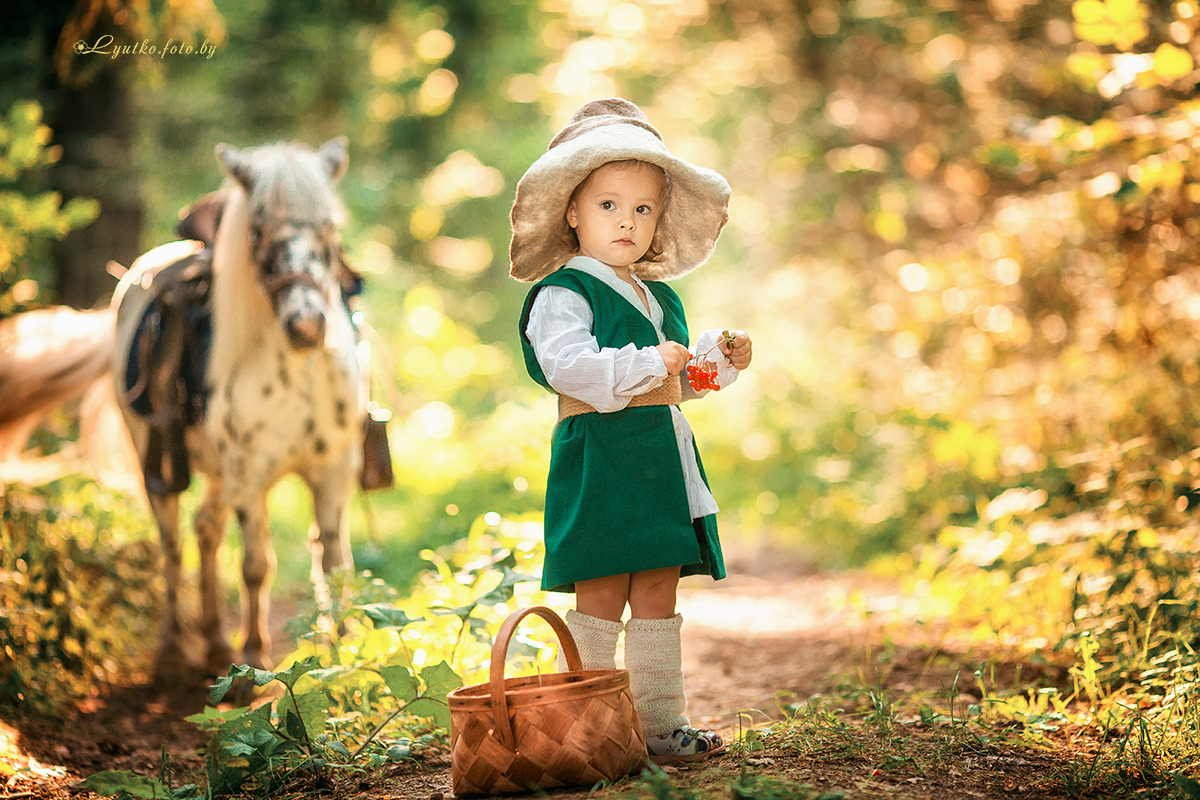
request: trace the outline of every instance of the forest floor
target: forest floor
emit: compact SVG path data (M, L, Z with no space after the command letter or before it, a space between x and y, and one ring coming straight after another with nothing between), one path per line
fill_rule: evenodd
M600 791L558 790L548 795L557 800L618 797L730 797L732 782L764 776L775 784L733 796L748 798L923 798L1052 798L1085 795L1065 793L1069 757L1088 750L1086 738L1070 743L1062 730L1052 748L1023 747L1016 736L954 738L934 725L918 723L906 698L937 698L963 709L982 698L974 672L986 658L995 681L1023 679L1047 686L1063 680L1063 671L1005 663L1004 656L954 648L948 635L919 626L881 626L877 617L850 609L850 596L877 607L895 607L901 600L890 585L849 575L791 575L747 567L721 583L684 583L679 607L684 616L685 671L693 723L721 731L730 742L744 729L782 717L789 702L802 704L819 696L847 709L869 692L848 692L847 686L873 687L877 724L828 729L825 740L815 734L806 739L766 736L761 751L736 751L711 761L667 770L676 794L630 779ZM11 726L0 720L0 765L22 763L28 768L7 779L0 769L0 800L60 800L93 796L72 786L88 774L118 768L158 777L165 749L177 780L201 782L205 737L183 717L201 710L206 700L205 686L157 686L135 673L129 683L86 702L64 720ZM332 786L314 787L287 796L321 795L366 800L438 800L451 797L449 758L443 754L409 765L367 773Z

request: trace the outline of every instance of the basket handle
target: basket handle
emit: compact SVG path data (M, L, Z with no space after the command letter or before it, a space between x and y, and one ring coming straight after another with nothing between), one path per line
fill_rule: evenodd
M490 666L490 692L494 721L494 729L500 740L510 751L515 751L515 736L508 713L508 707L504 684L505 661L509 644L521 620L532 614L539 616L549 623L558 639L570 671L582 671L582 663L576 643L565 623L552 609L542 606L533 606L510 614L501 626L493 645Z

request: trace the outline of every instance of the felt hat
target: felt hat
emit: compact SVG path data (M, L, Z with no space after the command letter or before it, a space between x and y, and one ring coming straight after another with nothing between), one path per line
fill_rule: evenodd
M609 162L633 159L660 166L667 174L670 186L669 195L657 226L652 248L662 255L657 260L640 262L630 267L635 274L646 280L662 280L680 277L705 262L712 253L721 230L727 222L730 187L721 174L677 158L668 151L660 135L637 106L618 97L589 102L580 108L519 181L511 214L513 234L510 246L510 276L527 283L539 280L565 264L576 252L571 247L565 212L572 193L593 170Z

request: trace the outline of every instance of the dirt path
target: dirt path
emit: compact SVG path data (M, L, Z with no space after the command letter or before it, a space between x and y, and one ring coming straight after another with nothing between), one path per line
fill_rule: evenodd
M778 717L778 702L800 702L835 689L841 681L869 673L868 645L877 637L860 615L848 610L846 599L854 591L883 594L889 589L846 576L744 577L718 582L687 583L681 588L680 609L684 617L684 658L692 722L717 729L731 739L738 733L740 713L744 723L762 723L767 715ZM15 744L42 765L59 765L67 769L64 778L20 783L0 772L0 798L68 798L69 785L85 775L108 769L126 769L157 776L165 747L177 769L186 771L201 765L202 735L182 718L203 708L205 693L189 687L159 688L137 681L110 696L86 703L62 729L47 724L16 730L0 722L0 756ZM748 759L729 756L703 766L680 770L676 775L706 797L704 789L749 768L813 787L815 792L843 793L847 799L873 797L952 798L1001 796L1052 797L1033 787L1051 765L1020 755L1015 763L983 763L981 770L949 769L943 775L905 776L882 774L873 765L852 759L819 759L771 749ZM373 800L432 800L451 795L448 763L433 762L416 775L400 770L357 788L354 795ZM906 690L905 663L891 665L886 680ZM556 800L584 800L588 791L555 791Z
M731 577L718 584L685 584L680 597L680 612L684 617L684 656L690 715L697 721L726 732L737 730L739 712L758 710L774 715L776 705L783 694L800 701L826 691L860 663L870 632L859 616L847 608L847 596L859 583L855 579L811 576L784 580L776 578ZM755 722L763 721L762 715L752 714Z

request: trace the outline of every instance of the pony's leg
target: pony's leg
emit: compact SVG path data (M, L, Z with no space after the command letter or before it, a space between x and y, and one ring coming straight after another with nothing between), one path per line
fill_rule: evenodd
M210 476L206 478L203 498L196 511L194 521L200 559L201 631L206 646L205 665L209 675L224 675L233 661L233 650L224 634L222 618L221 588L218 573L218 551L227 531L228 510L222 498L222 488L219 479Z
M353 472L348 463L328 471L322 480L308 482L313 495L315 523L309 536L312 549L312 579L318 608L331 609L331 600L327 580L331 573L340 568L353 568L350 540L348 505L353 489Z
M268 521L265 491L254 504L237 511L243 542L243 654L248 664L258 668L269 667L270 636L268 627L269 615L269 588L276 564Z
M165 584L165 594L162 609L159 650L156 661L156 675L160 681L173 681L186 677L190 670L183 646L183 630L179 615L179 593L181 585L181 559L179 495L148 493L151 508L159 529Z

